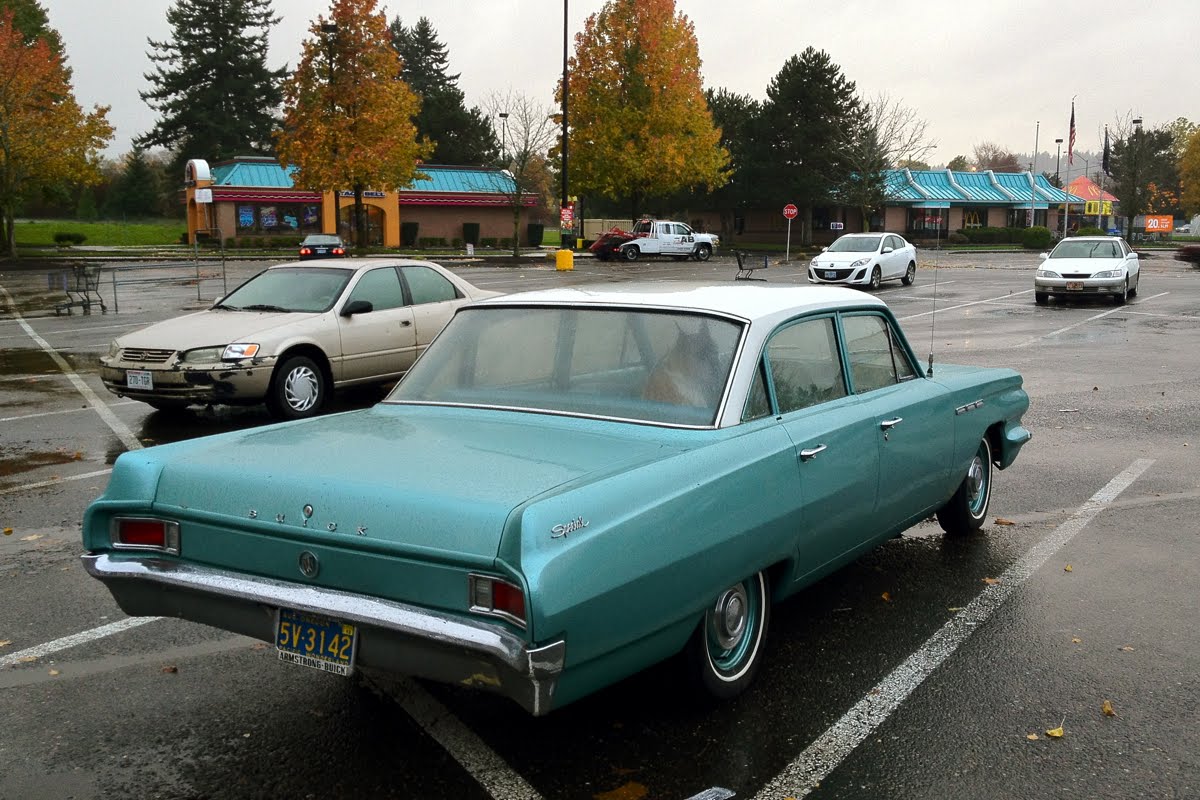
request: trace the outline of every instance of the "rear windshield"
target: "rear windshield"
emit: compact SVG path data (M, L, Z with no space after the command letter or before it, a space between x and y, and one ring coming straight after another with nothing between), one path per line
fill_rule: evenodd
M828 249L829 252L873 252L879 249L880 236L844 236L835 241Z
M560 307L483 307L462 309L391 394L387 401L495 407L699 427L714 426L744 325L724 318L684 312Z
M323 234L310 234L303 240L302 245L337 245L341 244L341 239L337 235Z

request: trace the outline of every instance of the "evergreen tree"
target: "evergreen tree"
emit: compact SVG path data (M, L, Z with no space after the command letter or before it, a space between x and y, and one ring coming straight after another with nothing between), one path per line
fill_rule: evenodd
M139 218L157 216L159 201L159 175L146 157L144 148L136 147L126 156L124 168L113 183L106 207L109 216L131 218Z
M148 54L157 67L144 76L154 87L140 97L161 116L155 126L136 140L139 147L158 146L174 151L173 167L178 175L189 158L203 158L216 161L243 154L271 152L272 137L278 123L276 112L282 100L281 83L288 69L267 69L268 29L280 20L272 11L271 0L177 0L167 13L173 36L168 42L147 41L154 50Z
M76 219L83 221L95 221L98 217L98 213L94 191L92 187L86 185L81 187L76 209Z
M499 142L493 124L478 107L466 108L464 95L457 83L460 74L448 74L449 57L446 45L439 40L428 18L421 17L413 28L406 28L398 17L389 26L393 45L403 61L402 77L422 100L421 111L415 119L419 136L430 141L433 146L429 161L440 164L491 164L499 154Z
M802 54L790 57L768 86L758 139L762 145L756 154L756 184L762 188L763 199L775 205L794 203L801 208L802 242L811 243L812 209L831 200L835 189L851 169L843 153L844 132L855 127L862 111L854 82L848 80L827 53L808 47Z

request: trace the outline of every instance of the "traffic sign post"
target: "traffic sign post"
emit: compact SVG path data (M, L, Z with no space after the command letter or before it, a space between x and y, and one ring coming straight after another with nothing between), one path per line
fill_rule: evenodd
M790 262L790 230L792 220L798 216L798 208L793 204L788 203L783 209L783 214L788 221L787 228L787 239L785 251L785 263Z

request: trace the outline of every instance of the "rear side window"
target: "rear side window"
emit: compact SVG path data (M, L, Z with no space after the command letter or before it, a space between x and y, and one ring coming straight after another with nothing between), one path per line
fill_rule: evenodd
M881 316L870 314L843 317L842 322L854 391L859 394L895 384L915 377L915 372L906 354L896 338L888 321Z
M788 325L773 335L767 347L767 355L776 399L780 413L786 413L846 396L847 392L838 351L833 318L824 318Z
M403 293L399 278L394 267L384 267L369 271L362 276L352 291L348 301L363 300L371 302L374 310L379 311L405 306Z
M444 277L428 267L406 266L401 268L410 291L413 305L453 300L459 297L456 287Z

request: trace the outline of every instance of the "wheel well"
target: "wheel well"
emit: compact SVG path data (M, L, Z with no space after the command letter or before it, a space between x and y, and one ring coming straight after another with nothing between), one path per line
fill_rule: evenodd
M991 447L993 456L993 465L997 467L1001 460L1004 422L997 422L987 429L985 435Z
M333 381L331 367L325 354L318 346L310 344L300 344L290 348L280 355L276 362L276 372L291 356L303 356L309 358L317 364L321 371L327 387L332 391Z

